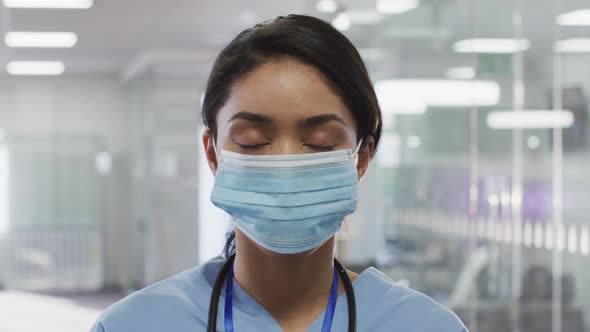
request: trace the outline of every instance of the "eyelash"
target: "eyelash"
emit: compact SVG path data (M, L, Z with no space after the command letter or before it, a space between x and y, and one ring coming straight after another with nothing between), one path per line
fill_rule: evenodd
M337 145L329 146L322 146L306 144L304 146L321 151L326 151L333 150L336 146Z
M303 145L309 148L321 151L327 151L335 149L335 145L331 146L323 146L307 144ZM269 143L263 143L259 144L253 145L248 145L238 144L242 149L249 150L256 150L261 148L267 145Z
M254 150L259 149L268 144L269 143L264 143L253 145L245 145L237 143L240 148L247 150Z

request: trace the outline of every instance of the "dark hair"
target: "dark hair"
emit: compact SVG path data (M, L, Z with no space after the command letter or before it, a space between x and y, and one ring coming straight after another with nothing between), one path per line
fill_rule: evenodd
M364 63L355 47L345 36L328 23L315 17L293 14L286 16L280 16L274 19L260 23L239 33L220 53L216 59L208 80L201 113L204 125L210 130L213 137L217 136L216 118L217 112L227 102L233 85L258 66L273 61L292 58L314 67L321 72L330 86L341 98L353 115L358 125L357 138L372 136L376 147L381 136L382 124L381 114L376 95ZM235 249L233 243L236 234L229 232L224 252L227 258Z

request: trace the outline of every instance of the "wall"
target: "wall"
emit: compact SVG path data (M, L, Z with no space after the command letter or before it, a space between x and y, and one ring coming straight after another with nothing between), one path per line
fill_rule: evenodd
M129 114L126 110L125 86L115 76L94 76L88 77L33 78L0 78L0 126L7 134L25 137L41 137L54 134L62 135L81 134L98 136L105 142L107 150L113 155L113 171L107 180L106 200L107 205L106 220L106 258L107 262L106 285L123 285L127 282L128 250L127 246L130 215L130 169L128 153L129 147L128 127L129 123Z

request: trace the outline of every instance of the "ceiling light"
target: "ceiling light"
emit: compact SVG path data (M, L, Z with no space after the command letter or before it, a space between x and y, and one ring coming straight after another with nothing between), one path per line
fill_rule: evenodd
M541 142L539 137L532 135L534 136L529 136L527 139L527 146L532 150L534 150L540 147Z
M376 4L376 8L378 12L385 14L400 14L409 11L418 7L420 2L417 0L377 0Z
M95 167L98 173L101 175L105 176L110 174L112 170L112 157L110 153L104 151L98 152L95 157Z
M77 43L77 34L70 32L8 32L5 37L5 42L8 47L19 48L25 47L34 48L71 48Z
M64 63L59 61L13 61L8 63L6 67L7 71L10 75L48 75L52 76L56 75L60 75L64 72L65 68Z
M376 92L378 99L381 111L385 114L403 114L407 115L412 114L421 114L425 113L427 109L427 105L422 101L418 99L406 98L403 96L388 93L387 90L380 87L381 88L376 88Z
M349 15L345 12L340 12L342 13L337 14L335 18L332 21L332 25L337 29L341 31L345 31L349 29L351 25L351 20Z
M478 38L474 39L466 39L455 42L453 46L453 50L458 53L513 53L523 51L530 47L530 42L525 39L495 39Z
M338 9L338 5L336 1L334 0L321 0L316 3L316 8L319 12L330 13L334 13Z
M502 192L500 195L500 202L503 206L507 206L509 205L511 200L510 199L510 194L507 192Z
M539 129L562 128L572 127L574 120L574 116L572 112L563 110L554 111L550 110L529 110L525 111L498 111L490 113L487 118L487 123L490 128L495 129Z
M476 74L475 69L472 67L453 67L447 69L446 76L451 79L459 79L464 80L471 79L475 78Z
M590 53L590 38L574 38L572 39L568 39L559 41L555 43L555 51L563 53Z
M571 254L576 254L578 250L578 238L577 229L575 225L574 224L570 224L568 228L568 235L567 242L568 252Z
M9 8L32 8L55 9L87 9L93 7L93 0L4 0L4 5Z
M407 143L408 147L412 149L416 149L420 147L421 143L421 141L420 137L416 136L409 136L407 139Z
M493 193L489 195L488 196L488 201L489 205L493 207L497 207L498 206L500 201L500 197L497 194Z
M578 10L562 14L557 17L557 24L564 26L590 26L590 9L581 9L583 10Z
M386 80L376 82L375 87L378 94L384 98L392 99L396 97L400 98L419 101L429 106L452 107L487 106L492 106L497 104L500 99L500 88L497 82L489 81L479 81L441 80L401 79L399 80Z

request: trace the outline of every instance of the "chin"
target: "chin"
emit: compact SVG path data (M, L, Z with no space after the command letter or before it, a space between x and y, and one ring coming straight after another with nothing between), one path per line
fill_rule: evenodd
M251 239L238 229L236 227L236 238L240 240L245 240L251 246L252 246L267 256L274 257L303 257L310 256L315 254L319 251L327 248L328 247L333 247L334 240L334 236L333 236L323 243L317 247L311 249L300 253L289 254L283 253L278 253L269 249L263 247Z
M315 254L317 252L323 249L328 245L329 245L332 239L331 237L330 239L325 242L319 246L300 253L278 253L268 249L264 248L259 245L255 243L254 244L267 255L271 256L290 257L302 257L311 256Z

